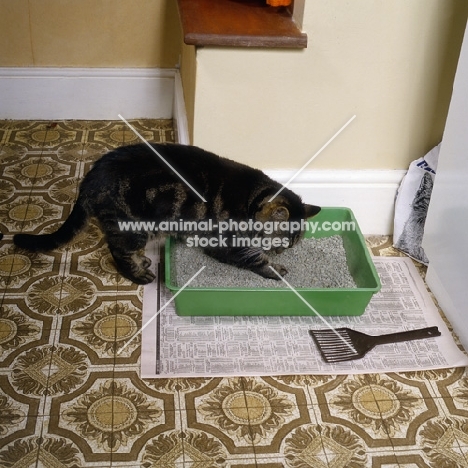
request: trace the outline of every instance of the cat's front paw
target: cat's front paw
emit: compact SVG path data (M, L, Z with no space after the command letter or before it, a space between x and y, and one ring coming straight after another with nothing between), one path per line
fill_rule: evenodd
M288 270L283 265L279 264L272 263L270 266L282 277L286 275L288 272ZM272 268L269 268L275 276L276 279L281 279L270 269Z
M272 263L262 267L255 271L255 272L265 278L270 279L280 280L282 276L287 275L288 271L284 266L279 264Z
M151 283L156 277L156 275L148 269L142 269L136 274L133 273L129 275L129 274L125 275L126 277L132 281L137 284L143 285Z
M151 260L144 256L133 256L131 260L126 262L121 262L117 264L118 269L122 275L133 282L137 284L143 285L153 282L157 275L148 268L151 264Z
M142 256L141 259L141 267L145 269L149 267L150 266L152 262L151 259L145 256Z

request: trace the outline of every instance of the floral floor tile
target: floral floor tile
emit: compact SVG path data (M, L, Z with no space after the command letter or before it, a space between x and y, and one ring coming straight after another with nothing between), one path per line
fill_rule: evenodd
M121 145L139 143L139 138L124 122L120 121L0 121L0 231L4 236L0 244L0 467L116 468L368 468L468 467L468 374L465 369L444 369L435 371L394 374L341 376L331 375L292 375L259 377L140 379L141 339L135 333L141 328L142 288L121 277L116 270L99 227L93 221L67 245L48 253L32 254L13 247L12 234L19 232L54 232L69 213L77 194L79 182L101 155ZM148 141L175 142L176 134L171 120L135 120L129 122ZM369 236L365 242L373 255L389 256L404 255L393 248L391 236ZM425 267L417 264L419 273L424 277Z

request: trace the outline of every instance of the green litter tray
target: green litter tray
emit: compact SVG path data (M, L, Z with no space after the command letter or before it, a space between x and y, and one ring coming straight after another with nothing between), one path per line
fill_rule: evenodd
M314 234L310 231L305 232L305 236L318 238L336 235L342 236L349 270L357 286L356 288L297 288L296 290L304 300L298 297L296 293L285 286L285 288L251 288L187 287L177 294L182 289L174 285L171 280L171 251L176 240L168 238L165 245L165 279L166 285L172 293L177 295L174 300L177 314L181 316L314 316L318 314L322 316L361 316L373 295L380 290L381 286L379 278L356 220L351 210L347 208L325 208L310 221L318 222L318 228ZM354 224L354 229L348 228Z

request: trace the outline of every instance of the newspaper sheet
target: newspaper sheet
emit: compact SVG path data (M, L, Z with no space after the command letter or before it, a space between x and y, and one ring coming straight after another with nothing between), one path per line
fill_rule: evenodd
M324 317L331 327L348 327L373 335L383 334L437 325L442 334L441 337L377 346L362 359L334 364L324 363L308 331L325 327L323 321L316 317L181 317L177 315L169 292L161 281L145 287L144 293L141 378L196 377L308 374L344 374L397 372L468 366L468 356L457 347L410 258L394 257L374 257L373 259L382 282L382 290L374 296L362 316L354 317Z

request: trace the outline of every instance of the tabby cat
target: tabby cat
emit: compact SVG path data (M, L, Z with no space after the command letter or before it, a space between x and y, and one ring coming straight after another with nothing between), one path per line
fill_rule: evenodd
M309 218L320 211L319 207L303 204L299 196L286 188L270 202L270 198L282 188L281 184L272 180L261 171L216 155L194 146L171 144L151 144L154 151L144 143L118 148L101 157L81 182L78 197L71 213L62 226L55 233L38 235L26 234L16 234L13 239L16 246L33 252L48 251L59 247L70 241L85 225L90 216L98 220L118 270L125 277L139 284L146 284L154 280L155 276L149 269L151 261L141 253L151 233L142 230L128 231L121 230L119 222L143 220L147 221L190 220L195 221L212 220L215 224L221 220L298 221ZM261 247L240 247L230 245L226 247L208 247L204 249L206 253L220 261L250 270L264 277L278 279L271 266L282 276L288 272L282 265L271 262L270 258ZM267 234L283 237L287 235L288 247L292 247L302 236L301 229L293 232L276 232ZM263 231L249 231L248 235L252 237L264 237L268 235ZM194 233L166 232L171 235L186 237ZM216 230L199 234L218 237ZM180 175L197 191L199 196L181 179ZM234 236L236 232L229 232L228 236ZM201 201L199 194L207 201Z

